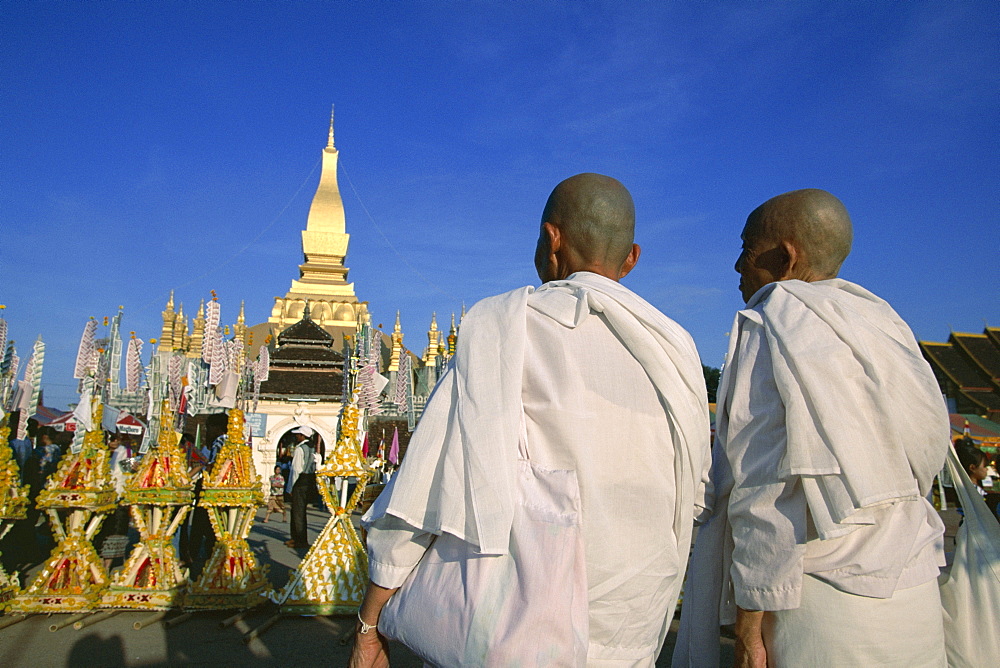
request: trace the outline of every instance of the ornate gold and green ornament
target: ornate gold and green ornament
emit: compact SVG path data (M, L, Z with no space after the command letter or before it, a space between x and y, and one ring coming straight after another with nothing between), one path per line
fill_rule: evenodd
M341 434L333 455L324 466L317 470L317 484L331 517L284 588L273 596L274 602L279 604L281 615L308 615L355 614L359 607L368 581L368 565L367 554L351 522L352 512L361 498L370 473L364 463L358 440L359 409L353 404L349 404L343 409ZM356 477L357 485L347 504L342 507L333 487L335 477L342 477L345 486L349 477Z
M10 428L8 414L0 423L0 540L8 533L15 521L25 519L28 503L28 485L20 485L20 473L8 442ZM18 573L7 574L0 563L0 611L20 592Z
M168 400L161 403L161 427L158 438L158 446L149 450L142 459L136 472L129 478L123 498L142 537L103 595L101 605L105 607L134 609L165 610L181 606L189 572L181 567L173 542L174 535L189 513L193 494L185 455L179 447L176 432L168 426L170 413Z
M48 514L57 545L34 579L10 604L9 609L21 613L41 613L83 611L96 608L109 581L109 576L92 542L106 516L116 505L116 493L110 482L109 453L105 445L101 425L102 407L98 399L93 399L93 428L87 431L79 451L66 454L36 501L37 507L45 509Z
M249 449L244 442L244 411L234 408L229 411L227 438L204 482L199 505L207 510L216 539L215 546L197 582L190 586L183 606L188 609L233 609L252 608L264 602L272 590L267 577L267 566L260 564L246 541L255 518L257 508L265 504L260 477L256 474Z

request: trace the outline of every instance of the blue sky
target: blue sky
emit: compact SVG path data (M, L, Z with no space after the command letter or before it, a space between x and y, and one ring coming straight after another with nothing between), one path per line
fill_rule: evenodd
M706 364L721 364L732 315L742 305L733 268L745 215L772 195L802 187L826 188L844 200L855 222L855 247L841 274L892 302L920 339L946 340L950 329L975 332L1000 323L998 194L1000 7L996 2L215 2L71 3L10 1L2 11L0 129L0 300L22 359L39 333L47 343L45 403L60 407L75 399L72 363L85 321L125 308L123 327L147 338L159 336L160 312L172 288L189 314L215 289L227 323L244 299L250 324L266 320L275 296L285 294L301 260L300 236L318 179L331 102L335 103L339 174L351 241L347 264L358 296L388 328L400 309L408 348L422 352L432 310L445 327L450 313L489 295L537 281L531 261L542 205L557 181L586 170L618 177L635 196L642 259L626 284L692 331Z

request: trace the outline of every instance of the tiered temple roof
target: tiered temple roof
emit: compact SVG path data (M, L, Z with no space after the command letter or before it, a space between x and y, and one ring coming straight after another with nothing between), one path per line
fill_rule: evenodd
M993 420L1000 419L1000 327L987 327L982 334L952 332L946 343L920 341L922 352L931 365L944 394L955 402L955 412L981 415Z
M261 399L294 400L301 398L324 401L337 401L341 400L344 356L334 348L335 337L311 319L308 304L301 320L282 331L277 338L277 347L271 355L268 380L261 383L260 394Z

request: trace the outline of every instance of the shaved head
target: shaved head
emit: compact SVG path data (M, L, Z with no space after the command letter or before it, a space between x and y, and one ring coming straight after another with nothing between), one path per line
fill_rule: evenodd
M743 249L734 267L741 276L740 292L747 303L759 289L772 282L795 279L810 282L836 277L851 248L853 234L851 220L843 204L828 192L817 189L803 189L789 192L770 199L755 209L748 217L742 233Z
M803 254L808 270L822 278L834 278L851 250L853 235L852 225L848 212L840 200L828 192L818 189L802 189L779 195L765 202L752 212L748 218L744 233L747 239L753 238L775 242L789 241L795 244Z
M627 189L615 178L593 173L582 173L560 182L549 196L542 214L542 232L536 252L536 265L543 280L554 280L548 274L547 255L553 253L552 240L546 232L546 224L558 229L559 247L563 254L560 270L554 272L562 278L576 271L588 270L617 279L624 275L621 271L627 263L630 270L629 258L633 253L638 259L638 251L633 242L634 236L635 214L633 200Z

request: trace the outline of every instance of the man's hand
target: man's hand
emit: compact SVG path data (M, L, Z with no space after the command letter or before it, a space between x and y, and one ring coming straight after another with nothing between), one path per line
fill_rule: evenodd
M374 628L365 634L360 633L360 624L358 624L355 635L354 644L348 668L389 668L388 641Z
M735 628L735 668L767 668L767 657L763 639L762 627L765 611L749 611L738 607Z

